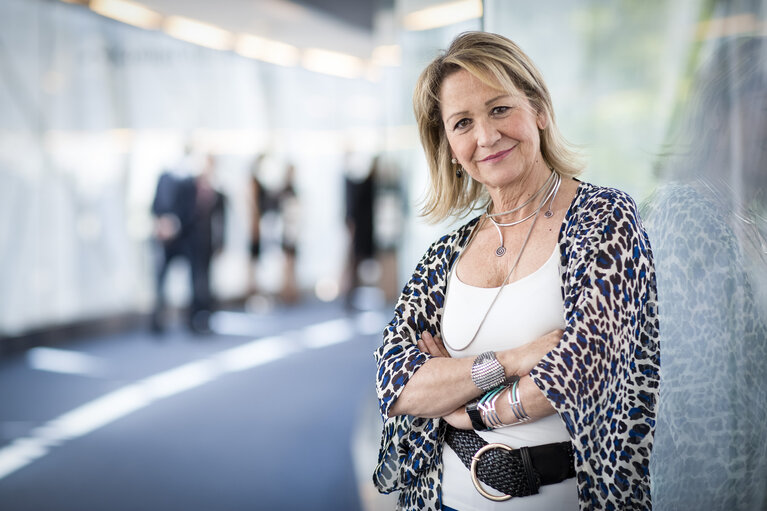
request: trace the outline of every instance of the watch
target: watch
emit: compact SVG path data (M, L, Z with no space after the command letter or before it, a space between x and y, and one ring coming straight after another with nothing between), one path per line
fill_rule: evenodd
M482 431L486 431L491 429L487 427L482 418L481 412L478 407L479 401L478 399L468 403L466 406L466 411L471 421L472 426L475 430Z

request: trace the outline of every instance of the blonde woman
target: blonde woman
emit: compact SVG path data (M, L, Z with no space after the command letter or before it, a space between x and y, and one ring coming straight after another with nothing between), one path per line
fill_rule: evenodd
M376 355L378 396L385 427L374 481L381 492L400 491L399 504L401 509L527 509L651 509L649 468L658 388L659 353L652 252L632 199L623 192L576 180L581 166L557 130L549 92L536 66L512 41L495 34L473 32L462 34L421 73L414 94L414 108L431 175L431 186L424 213L433 220L479 213L463 226L437 240L426 252L403 291Z

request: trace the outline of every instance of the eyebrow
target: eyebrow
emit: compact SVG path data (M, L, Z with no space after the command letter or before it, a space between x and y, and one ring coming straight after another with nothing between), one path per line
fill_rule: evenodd
M498 100L505 97L510 97L511 95L507 93L502 94L492 98L485 102L485 106L488 106ZM468 113L465 109L464 111L456 112L447 117L444 122L447 123L451 119L456 116L464 115Z

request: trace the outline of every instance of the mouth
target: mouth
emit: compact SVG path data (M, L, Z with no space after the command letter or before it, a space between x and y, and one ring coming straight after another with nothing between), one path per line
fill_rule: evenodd
M511 152L516 146L510 148L496 153L488 156L480 161L482 163L489 163L496 162L501 160Z

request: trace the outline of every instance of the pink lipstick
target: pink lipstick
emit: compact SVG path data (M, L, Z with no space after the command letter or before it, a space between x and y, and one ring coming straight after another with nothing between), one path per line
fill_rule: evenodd
M498 161L502 159L511 152L514 148L513 146L512 148L505 150L499 152L491 155L479 161L482 162L494 162Z

